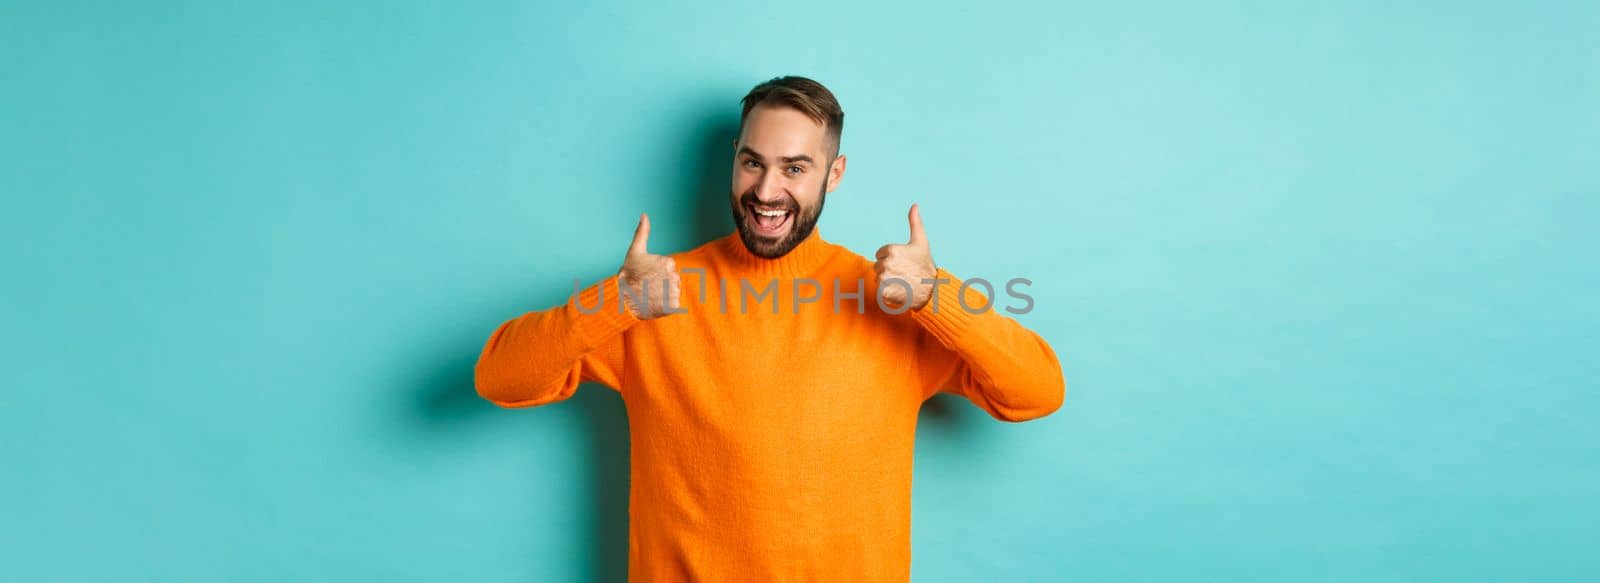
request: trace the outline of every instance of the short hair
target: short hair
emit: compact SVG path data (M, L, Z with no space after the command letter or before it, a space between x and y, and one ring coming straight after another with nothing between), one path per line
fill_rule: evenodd
M757 85L742 99L743 106L740 122L740 130L742 134L744 122L753 108L760 105L787 107L797 110L816 122L825 126L825 134L832 149L830 155L837 156L842 132L844 114L833 93L820 83L809 78L798 76L780 76Z

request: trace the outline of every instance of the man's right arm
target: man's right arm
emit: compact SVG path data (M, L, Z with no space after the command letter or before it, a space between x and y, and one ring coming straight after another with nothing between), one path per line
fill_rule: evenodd
M623 358L623 331L640 321L629 309L620 309L618 277L614 276L581 291L562 306L528 313L504 323L495 330L482 350L475 369L475 383L478 395L500 406L510 408L537 406L563 400L572 396L581 382L596 381L614 389L620 389Z
M618 274L575 294L566 304L543 311L530 312L502 324L489 338L474 369L477 394L502 407L530 407L563 400L573 395L581 381L596 381L620 391L624 358L623 331L639 322L678 313L681 284L674 259L647 252L650 222L643 214ZM657 294L648 293L650 289L663 290Z

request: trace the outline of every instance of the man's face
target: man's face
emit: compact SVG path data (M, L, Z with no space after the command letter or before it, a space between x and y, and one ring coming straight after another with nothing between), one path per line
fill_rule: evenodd
M825 126L793 108L757 106L749 112L736 145L731 196L733 218L745 247L758 257L773 258L784 256L812 232L822 210L826 193L834 190L843 174L846 160L843 156L833 157Z

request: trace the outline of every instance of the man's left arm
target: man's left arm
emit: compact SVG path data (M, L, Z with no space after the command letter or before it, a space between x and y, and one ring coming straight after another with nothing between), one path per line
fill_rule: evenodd
M917 370L935 390L962 395L998 420L1020 422L1045 416L1060 408L1064 400L1065 380L1058 357L1045 340L1013 319L998 312L1000 308L971 286L962 289L962 281L943 269L937 269L935 278L938 282L928 303L907 313L931 336L918 350Z
M998 314L990 300L948 272L935 266L917 204L908 212L909 242L886 245L878 250L873 268L881 284L878 290L884 300L905 307L927 333L917 349L915 368L920 386L963 395L999 420L1018 422L1041 417L1059 409L1064 399L1065 383L1058 357L1044 340L1009 317Z

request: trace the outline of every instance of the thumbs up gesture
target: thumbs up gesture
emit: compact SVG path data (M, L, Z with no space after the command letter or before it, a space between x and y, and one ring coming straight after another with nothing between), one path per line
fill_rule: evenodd
M681 292L679 275L676 270L675 261L670 257L652 254L647 251L650 224L647 214L641 214L639 223L618 275L619 286L627 288L629 293L622 294L622 299L632 313L641 320L649 320L678 312Z
M874 268L880 283L879 288L885 303L908 307L913 310L919 309L929 301L933 292L933 285L922 281L934 279L936 271L917 205L913 203L908 214L910 236L907 244L888 244L877 250ZM908 297L906 287L896 283L882 283L891 279L899 279L909 285L911 292Z

